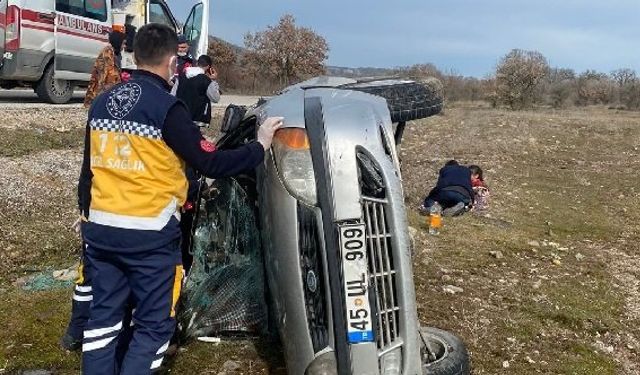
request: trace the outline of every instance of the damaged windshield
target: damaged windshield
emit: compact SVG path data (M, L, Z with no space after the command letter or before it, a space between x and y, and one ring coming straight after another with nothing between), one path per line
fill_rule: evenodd
M234 179L229 178L214 181L209 199L202 200L200 213L193 240L193 265L184 287L182 298L182 309L179 317L184 337L191 338L232 332L256 334L264 332L267 314L265 299L263 266L259 232L256 222L255 205L240 184Z

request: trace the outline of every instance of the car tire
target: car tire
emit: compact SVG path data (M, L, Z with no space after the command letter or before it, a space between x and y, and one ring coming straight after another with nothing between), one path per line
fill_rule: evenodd
M71 82L66 80L58 80L54 79L54 63L50 63L46 68L41 79L38 82L35 87L35 92L42 101L54 104L63 104L69 102L72 97L74 88Z
M429 327L422 327L421 332L422 337L429 345L429 346L436 356L436 360L427 361L423 365L423 375L470 375L470 362L467 350L461 339L449 332L435 328Z
M429 117L437 114L442 111L444 103L444 92L442 83L437 79L433 78L429 78L420 82L414 81L388 80L357 83L342 86L342 88L363 92L382 97L387 101L391 117L393 123L405 122Z

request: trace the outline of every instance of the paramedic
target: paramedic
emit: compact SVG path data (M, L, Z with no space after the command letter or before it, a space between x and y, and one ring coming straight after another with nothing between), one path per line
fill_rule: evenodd
M167 26L153 23L141 27L135 38L134 53L138 68L128 82L119 84L96 98L89 112L79 190L81 207L86 221L81 226L87 260L93 273L91 310L82 345L82 374L148 374L159 369L175 328L175 305L180 292L182 274L180 247L179 208L184 204L187 192L184 164L188 164L204 175L215 178L235 175L252 169L262 162L266 151L270 148L274 132L282 125L282 118L267 118L258 129L257 140L233 150L218 151L213 144L203 138L184 104L169 93L169 82L175 70L175 53L178 43L177 34ZM116 363L116 348L130 300L135 307L131 324L135 327L133 337L121 362Z

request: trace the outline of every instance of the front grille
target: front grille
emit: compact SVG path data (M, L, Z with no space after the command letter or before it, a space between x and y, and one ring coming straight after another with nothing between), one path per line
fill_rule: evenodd
M399 308L396 290L397 283L392 248L392 235L389 231L385 209L387 204L387 200L363 196L362 203L366 228L368 267L371 285L375 294L375 303L374 310L375 314L376 338L377 345L380 352L390 347L399 336Z
M300 264L302 275L302 283L304 287L305 306L308 324L313 347L316 353L328 346L328 326L326 310L324 287L324 276L322 258L318 230L318 224L314 212L310 209L300 204L298 208L299 234Z
M375 333L379 356L383 355L402 344L396 341L399 337L399 312L400 308L397 296L397 278L394 257L392 237L388 221L387 212L389 195L379 165L365 152L360 151L357 156L359 171L363 218L366 229L368 268L370 280L370 298L375 299L372 303L372 311L375 316Z

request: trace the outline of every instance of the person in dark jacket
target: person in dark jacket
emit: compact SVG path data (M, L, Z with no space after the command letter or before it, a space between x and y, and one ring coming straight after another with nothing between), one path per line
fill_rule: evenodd
M439 172L438 180L436 185L429 193L425 199L423 205L420 209L423 212L428 213L432 205L438 202L443 209L443 215L448 216L453 216L461 214L471 207L473 199L473 190L471 182L471 172L468 167L460 165L456 160L449 160Z
M187 198L187 182L184 167L185 162L207 177L222 178L252 170L263 161L265 153L270 147L275 131L282 126L283 118L266 118L258 127L257 140L232 150L217 150L213 144L205 139L192 121L188 110L182 102L171 95L169 81L175 69L175 53L178 42L176 33L166 25L152 23L142 27L136 35L134 47L137 68L128 82L119 84L96 98L90 110L86 128L84 153L78 188L80 209L83 219L81 230L85 246L85 257L92 273L90 317L84 330L82 346L82 373L86 375L99 374L137 375L158 372L175 328L176 304L181 288L183 275L180 252L180 210ZM117 358L117 347L128 320L127 313L132 312L133 335L121 360Z
M183 73L186 69L195 65L195 60L193 55L189 51L190 47L187 40L185 36L181 34L178 37L177 58L176 71L174 79L179 75Z
M212 66L212 60L210 56L206 55L201 55L197 61L197 66L186 68L184 72L180 74L172 89L172 93L186 104L192 116L193 121L199 126L204 127L208 127L211 121L212 103L217 103L220 99L220 93L219 86L216 80L217 76Z
M195 124L201 127L208 127L211 121L212 103L218 102L220 98L219 86L215 80L216 76L215 72L212 68L212 58L206 55L202 55L198 59L196 67L188 67L176 80L172 89L172 94L185 103ZM187 196L187 202L183 208L183 214L181 223L182 237L182 257L185 274L189 272L193 259L191 252L191 235L195 210L197 202L197 194L200 189L200 176L191 167L187 165L187 178L189 182L189 192Z

